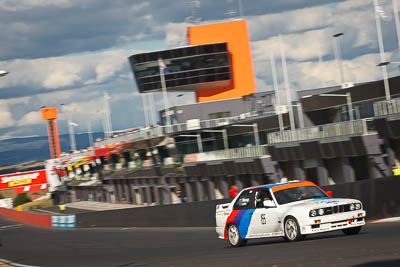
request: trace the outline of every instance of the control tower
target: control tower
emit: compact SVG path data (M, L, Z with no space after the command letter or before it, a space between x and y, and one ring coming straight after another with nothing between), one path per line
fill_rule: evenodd
M128 58L140 93L157 92L162 92L162 78L160 72L160 67L164 68L165 88L167 92L196 92L197 103L236 98L255 93L256 89L253 67L250 48L250 43L246 19L227 22L192 26L187 29L188 46L133 55Z
M48 107L50 108L45 108L41 109L41 111L42 119L47 121L48 141L49 139L50 154L51 158L59 158L60 156L60 147L58 133L57 127L56 120L58 116L57 109L56 107Z

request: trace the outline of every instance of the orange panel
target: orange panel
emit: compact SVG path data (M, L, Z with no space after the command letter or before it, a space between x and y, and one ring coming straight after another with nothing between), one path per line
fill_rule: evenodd
M245 95L251 94L256 92L254 73L251 55L250 43L246 20L240 20L228 22L196 26L188 27L187 34L189 45L199 45L216 43L227 42L228 50L231 54L232 74L233 81L230 87L206 90L200 90L196 92L197 98L197 102L204 102L228 99L241 97Z
M58 115L57 114L57 108L55 107L51 107L49 108L45 108L41 109L41 111L42 119L45 120L56 119Z
M295 183L291 183L278 186L274 187L271 188L272 192L280 191L280 190L292 188L306 186L316 186L315 184L309 181L305 181L303 182Z

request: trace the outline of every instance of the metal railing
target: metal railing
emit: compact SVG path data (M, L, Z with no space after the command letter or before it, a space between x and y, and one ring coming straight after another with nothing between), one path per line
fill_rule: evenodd
M199 125L196 129L196 127L192 128L187 125L187 123L174 124L169 126L159 126L162 128L162 132L166 134L189 130L204 129L217 127L237 123L246 119L260 116L269 115L274 115L275 113L271 111L262 112L252 111L254 112L250 112L244 113L240 115L229 117L214 119L207 120L203 120L199 121Z
M289 142L315 139L331 137L357 134L364 135L371 131L367 125L368 119L361 119L363 120L358 120L336 123L312 127L286 131L269 133L267 135L268 143L271 144L286 142Z
M392 114L396 113L400 113L400 99L398 98L396 99L387 100L376 102L375 102L373 106L374 108L374 112L375 116L383 116Z
M233 159L241 158L260 157L269 155L267 145L262 145L260 146L256 146L236 148L224 150L211 151L207 152L198 153L185 155L184 161L185 163L192 162L210 161L214 160Z

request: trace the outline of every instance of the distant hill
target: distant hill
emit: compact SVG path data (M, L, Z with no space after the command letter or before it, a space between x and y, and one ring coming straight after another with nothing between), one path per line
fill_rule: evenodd
M39 137L35 137L15 138L3 140L0 140L0 166L10 165L24 163L31 161L36 161L45 160L50 158L50 154L48 140L48 136L41 136ZM75 134L76 144L78 149L83 149L89 147L89 141L88 134L84 133L85 134ZM70 151L69 134L59 135L61 151L66 152ZM103 137L103 133L93 133L94 140L99 137Z

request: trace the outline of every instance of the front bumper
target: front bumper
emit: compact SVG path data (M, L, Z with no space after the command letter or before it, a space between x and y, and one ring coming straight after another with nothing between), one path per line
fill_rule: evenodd
M316 217L313 217L306 223L301 226L301 234L309 234L325 232L360 226L365 225L365 220L366 212L363 210L357 210L359 211L346 212L346 213Z

